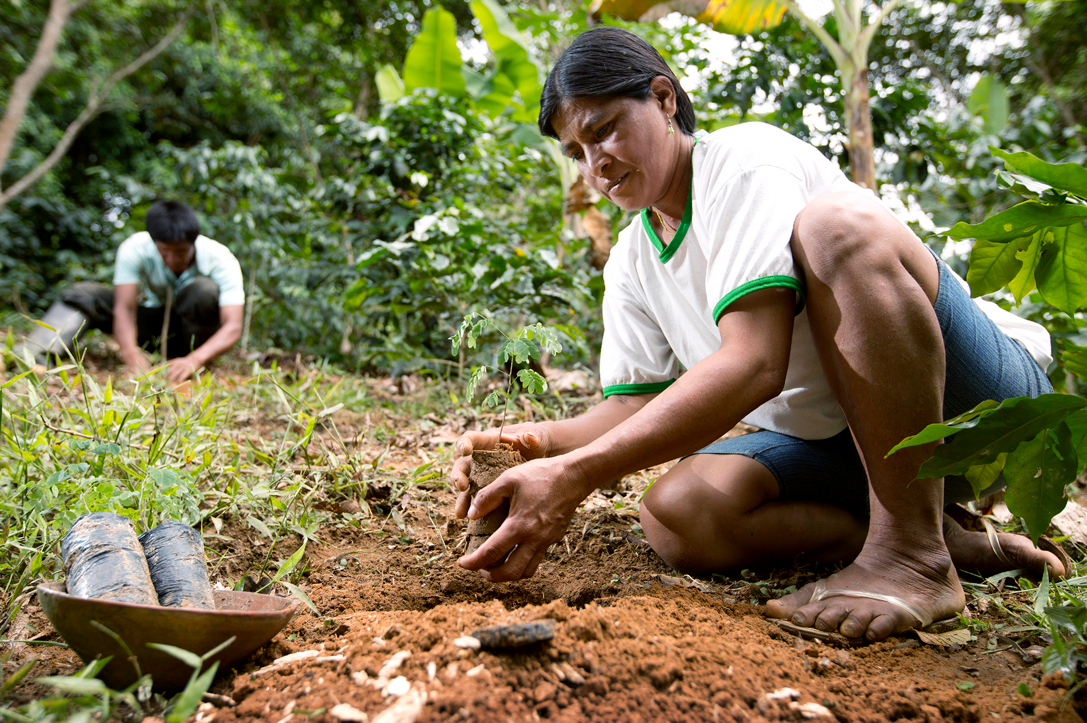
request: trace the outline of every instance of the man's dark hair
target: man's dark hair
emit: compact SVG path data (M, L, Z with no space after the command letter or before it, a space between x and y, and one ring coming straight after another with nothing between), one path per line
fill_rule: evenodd
M200 234L199 220L194 210L186 204L176 201L158 201L151 206L146 215L146 230L155 242L175 243L185 241L193 244Z
M541 107L538 124L542 135L558 139L550 119L566 98L623 97L645 100L653 95L650 84L655 77L664 76L671 82L676 95L677 107L676 119L680 128L688 134L693 134L697 126L691 101L674 74L656 49L645 40L621 28L606 26L589 30L579 35L561 55L546 79L541 98Z

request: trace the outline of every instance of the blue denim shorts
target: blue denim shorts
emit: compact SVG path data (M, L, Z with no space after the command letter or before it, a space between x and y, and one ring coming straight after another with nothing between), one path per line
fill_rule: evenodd
M934 306L944 340L946 369L943 411L945 420L958 415L989 399L1001 400L1019 396L1035 396L1052 391L1052 386L1044 372L1021 345L1005 335L972 300L943 261L938 260L940 275L939 291ZM695 454L741 454L762 463L777 479L781 500L813 500L837 505L862 518L868 518L868 482L857 450L848 428L835 436L820 440L806 440L770 431L762 431L715 442ZM970 484L964 477L947 477L945 481L945 503L960 502L975 497ZM993 492L1004 486L1002 478L982 494Z

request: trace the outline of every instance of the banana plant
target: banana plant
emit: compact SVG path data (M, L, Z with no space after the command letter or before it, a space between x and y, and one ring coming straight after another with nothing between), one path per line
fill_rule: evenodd
M804 12L794 0L670 0L664 3L657 0L593 0L589 11L596 16L605 13L629 20L653 21L675 11L690 16L720 32L735 34L753 33L772 28L781 23L787 10L792 12L805 27L814 34L827 49L839 69L844 94L849 141L850 173L853 181L870 189L876 189L868 73L868 52L878 27L901 0L888 0L866 20L863 0L833 0L839 37L834 37L816 20Z
M462 62L457 40L454 15L438 6L425 13L422 29L408 53L401 77L393 67L387 65L378 72L377 81L380 96L383 102L393 101L418 88L435 88L447 95L469 97L474 105L494 119L507 113L511 121L533 129L539 107L541 88L541 67L534 59L528 43L501 6L493 0L472 0L470 6L481 28L483 37L493 56L493 64L482 74Z

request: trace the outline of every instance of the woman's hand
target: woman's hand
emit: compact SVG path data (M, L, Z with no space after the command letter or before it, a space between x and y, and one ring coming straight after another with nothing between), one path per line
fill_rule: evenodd
M499 429L467 432L456 442L454 449L454 461L450 476L451 481L459 494L455 508L457 519L464 518L467 514L470 500L468 493L472 451L494 449L501 442L511 445L527 460L548 456L551 445L549 436L543 425L532 423L505 426L499 440Z
M591 492L595 485L584 477L577 465L571 462L571 454L556 457L536 459L510 469L477 493L468 512L469 518L478 519L499 506L503 499L510 498L510 514L499 529L475 552L460 559L459 564L466 569L477 570L490 582L503 582L531 577L553 543L562 538L580 502Z

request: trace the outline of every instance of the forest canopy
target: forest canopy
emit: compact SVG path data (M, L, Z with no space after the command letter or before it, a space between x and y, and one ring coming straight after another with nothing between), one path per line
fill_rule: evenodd
M181 2L71 3L49 67L30 97L0 174L4 193L44 163L91 105L95 110L41 178L0 204L0 306L10 317L39 315L72 281L110 280L114 248L143 225L142 216L156 198L182 199L198 210L205 234L229 246L241 261L250 297L243 345L307 351L361 370L392 371L446 364L449 336L466 313L476 311L578 327L592 340L599 334L600 266L625 216L577 184L576 173L533 128L539 82L569 39L595 22L620 24L650 39L683 78L706 130L748 120L765 120L809 141L848 170L850 149L845 94L830 50L791 13L770 30L725 37L695 19L673 13L653 22L626 21L573 2L499 4L490 0L226 3ZM1029 152L1044 160L1083 162L1087 52L1078 41L1087 29L1085 1L1019 5L981 0L954 4L901 2L873 33L867 63L876 186L883 197L900 206L932 247L943 248L942 231L960 222L975 223L1015 201L989 148ZM50 14L46 2L8 2L0 35L0 78L16 79L30 67ZM1061 344L1080 345L1079 320L1028 296L1019 312L1047 322ZM103 92L117 73L157 46L160 52ZM18 83L0 86L0 104L10 110ZM817 18L826 33L838 37L836 14Z

